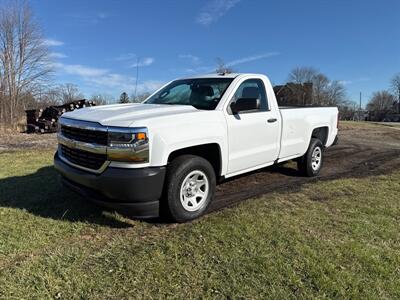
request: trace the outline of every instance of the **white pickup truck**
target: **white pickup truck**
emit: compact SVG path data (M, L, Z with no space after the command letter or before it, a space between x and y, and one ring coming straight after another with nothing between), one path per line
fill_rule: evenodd
M60 118L58 136L59 146L54 158L55 167L61 175L63 183L101 205L143 218L155 217L165 212L177 222L192 220L203 214L213 199L217 181L289 160L296 159L300 173L309 176L317 176L322 166L324 149L336 143L337 139L338 111L337 107L305 107L299 108L279 107L270 81L266 76L258 74L216 74L179 79L168 83L139 104L120 104L85 108L65 114Z

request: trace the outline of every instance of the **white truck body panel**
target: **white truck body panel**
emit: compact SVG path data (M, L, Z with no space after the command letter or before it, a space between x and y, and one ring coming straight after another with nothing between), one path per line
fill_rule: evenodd
M63 117L77 120L95 122L105 126L122 127L147 127L150 149L150 158L148 163L133 164L112 162L109 166L129 168L158 167L167 165L169 156L173 151L197 145L217 144L220 150L221 162L221 176L229 177L267 166L274 163L302 156L307 150L313 130L320 127L327 127L328 134L325 146L329 147L333 143L337 133L337 108L333 107L279 109L271 83L266 76L257 74L230 74L225 76L234 78L217 106L215 110L200 110L188 105L130 104L121 104L93 107L78 110L64 114ZM237 88L247 79L261 79L265 86L269 110L260 112L235 115L228 113L228 106ZM206 75L201 78L221 77L221 75ZM276 122L269 123L268 119L276 119Z
M71 119L81 120L100 123L100 124L105 126L126 127L133 127L134 122L139 123L146 120L165 116L172 117L179 114L184 114L192 112L199 112L197 109L191 106L179 105L163 105L149 104L145 105L138 103L130 103L126 104L118 104L99 106L89 107L82 110L76 110L64 115Z
M301 156L306 152L311 136L312 132L315 128L326 127L328 128L328 138L325 146L328 147L332 144L337 134L337 130L336 126L337 120L337 108L333 107L312 107L308 108L304 108L290 109L292 108L284 109L280 109L283 122L281 144L281 150L279 154L279 159L284 159L293 156Z

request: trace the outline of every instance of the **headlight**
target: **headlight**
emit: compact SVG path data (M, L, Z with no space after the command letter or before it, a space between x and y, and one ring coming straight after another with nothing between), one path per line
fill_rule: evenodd
M135 139L136 138L135 133L119 132L109 132L108 135L108 143L110 147L125 147L123 146L129 147L133 146L133 143L132 143Z
M115 129L109 128L108 135L108 143L107 152L108 160L113 161L127 162L136 163L144 163L149 162L149 148L148 133L147 128L133 128L123 129L117 128Z

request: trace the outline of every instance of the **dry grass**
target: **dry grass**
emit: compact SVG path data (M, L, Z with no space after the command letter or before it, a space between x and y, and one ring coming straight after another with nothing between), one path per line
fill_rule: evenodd
M258 199L252 199L232 208L213 213L189 224L157 224L131 220L114 213L102 212L81 198L59 186L52 164L52 151L27 150L0 154L0 229L0 299L88 298L103 299L116 298L286 298L400 298L400 172L358 179L351 178L307 184L295 192L269 193Z

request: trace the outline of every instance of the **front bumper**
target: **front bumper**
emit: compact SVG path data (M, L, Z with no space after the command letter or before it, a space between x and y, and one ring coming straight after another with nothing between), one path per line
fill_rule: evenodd
M162 193L165 175L165 167L130 169L116 168L108 167L102 174L93 174L73 167L61 160L56 152L54 158L54 164L55 168L61 175L63 184L92 201L102 206L120 211L134 217L143 218L159 217L160 198Z

